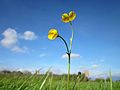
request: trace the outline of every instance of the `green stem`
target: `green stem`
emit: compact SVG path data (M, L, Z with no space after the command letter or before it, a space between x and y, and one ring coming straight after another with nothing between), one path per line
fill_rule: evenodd
M69 90L69 86L70 76L70 53L67 53L68 57L68 72L67 85L67 90Z
M67 51L67 53L69 53L69 49L67 43L63 37L61 36L57 36L60 37L62 39L65 44Z
M72 34L70 40L70 52L71 54L72 47L72 43L74 36L74 30L72 26L72 22L70 22L70 26L72 31Z

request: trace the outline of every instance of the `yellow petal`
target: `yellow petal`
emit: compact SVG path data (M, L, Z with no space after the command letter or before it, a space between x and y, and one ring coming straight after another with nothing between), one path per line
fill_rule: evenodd
M48 33L48 39L53 40L57 38L58 36L58 31L55 29L51 29Z
M69 22L69 15L66 13L65 12L62 16L62 21L66 23Z
M73 11L72 10L69 14L69 21L73 21L76 17L76 13Z

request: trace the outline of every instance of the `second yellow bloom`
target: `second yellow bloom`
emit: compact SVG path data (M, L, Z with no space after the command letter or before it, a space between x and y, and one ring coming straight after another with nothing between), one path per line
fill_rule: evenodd
M69 22L73 21L76 17L76 13L74 11L70 11L72 12L69 12L69 14L65 13L62 15L62 21L66 23Z

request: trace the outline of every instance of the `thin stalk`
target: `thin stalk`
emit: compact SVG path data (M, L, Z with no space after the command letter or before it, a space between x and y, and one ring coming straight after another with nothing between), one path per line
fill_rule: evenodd
M70 26L72 31L72 34L70 40L70 54L72 49L72 44L74 36L74 30L72 26L72 22L70 22Z
M112 81L112 73L110 69L109 73L110 77L110 86L111 90L113 90Z
M46 76L43 81L40 87L39 86L39 90L42 90L43 87L46 82L48 77L49 77L50 73L51 66L46 73L45 76L46 74Z
M48 71L47 75L41 85L39 89L40 90L42 90L43 86L45 83L50 73Z
M51 72L50 84L50 86L49 90L52 90L52 84L53 78L53 74Z
M68 72L67 85L67 90L69 90L69 86L70 76L70 53L66 53L68 54Z
M69 53L69 49L67 43L63 37L61 36L57 36L60 37L62 39L65 44L67 51L67 53Z

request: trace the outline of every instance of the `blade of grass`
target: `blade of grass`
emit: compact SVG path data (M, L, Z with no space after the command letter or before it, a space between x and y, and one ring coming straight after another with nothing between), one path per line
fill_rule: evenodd
M52 85L53 77L53 73L51 73L50 83L49 90L52 90Z
M46 73L46 76L41 85L39 89L40 90L42 90L43 86L45 83L47 79L50 74L50 70L52 68L49 68L49 69Z
M112 81L112 73L110 69L109 73L110 77L110 86L111 90L113 90Z

